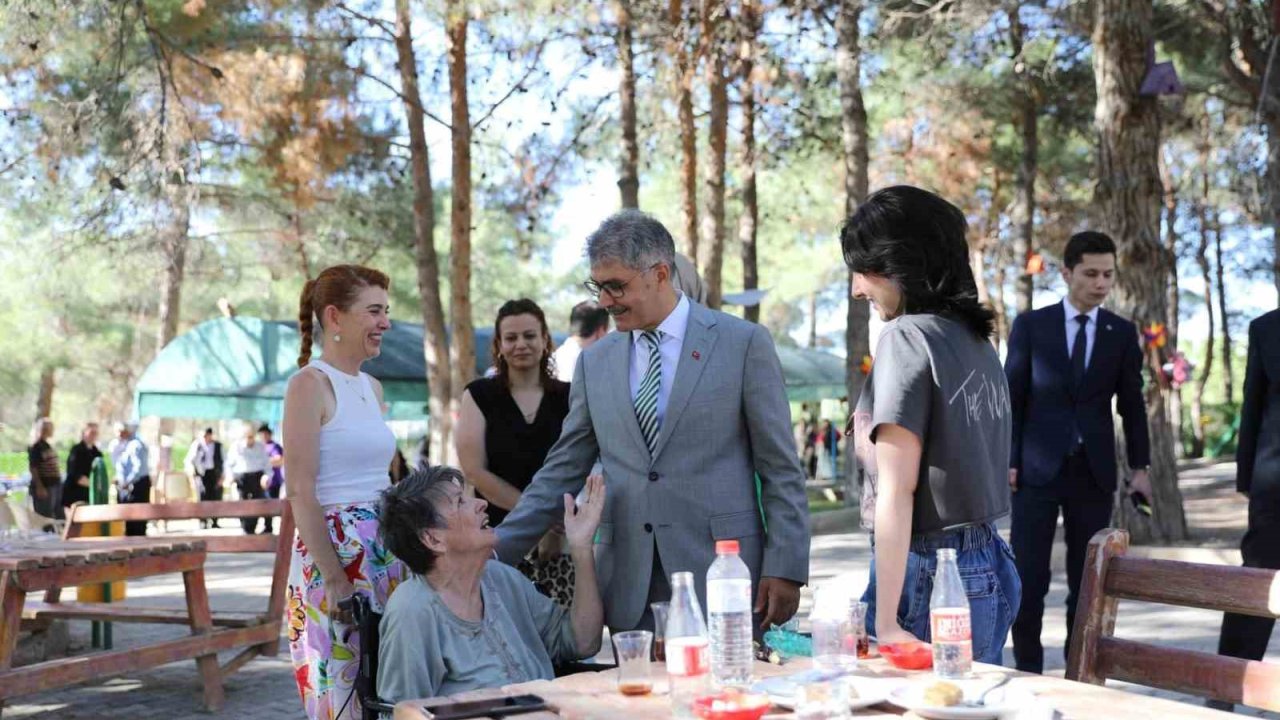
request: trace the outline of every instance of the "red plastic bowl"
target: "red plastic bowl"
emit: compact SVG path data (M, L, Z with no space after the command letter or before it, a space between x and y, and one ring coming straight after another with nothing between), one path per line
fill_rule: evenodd
M721 692L696 698L693 702L693 713L704 720L757 720L767 712L771 705L768 696L731 690Z
M932 650L929 644L921 642L908 642L910 643L886 644L880 644L878 648L880 653L895 667L908 670L920 670L932 668Z

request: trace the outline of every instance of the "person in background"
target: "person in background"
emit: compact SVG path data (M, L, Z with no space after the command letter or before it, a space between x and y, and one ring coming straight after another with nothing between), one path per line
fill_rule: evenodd
M1248 351L1237 445L1237 490L1248 497L1248 526L1241 545L1244 566L1280 570L1280 310L1273 310L1250 322L1248 334ZM1274 629L1274 619L1228 613L1223 618L1218 654L1250 660L1262 660ZM1230 711L1231 705L1214 701L1211 706Z
M556 379L551 372L552 341L543 311L533 300L521 299L504 303L496 316L492 352L498 371L496 377L474 380L464 391L455 435L458 457L464 473L486 503L490 526L497 527L518 501L560 435L569 406L569 384ZM562 553L563 533L552 527L541 540L535 553L517 565L542 591L563 604L571 602L574 582L571 558Z
M852 432L859 461L867 474L863 520L872 532L873 559L864 600L868 603L866 625L881 645L931 640L930 599L939 549L954 549L971 610L972 659L998 665L1022 590L1010 549L993 525L1010 511L1007 477L1011 420L1008 385L991 339L995 329L995 314L980 302L969 260L964 213L936 194L911 186L894 186L873 193L847 220L841 232L842 250L852 275L852 297L869 300L885 324L878 338L873 366L856 404Z
M570 333L568 338L553 354L553 365L557 379L566 382L572 382L576 362L581 352L603 337L609 330L610 322L608 312L593 301L583 301L573 307L570 317Z
M192 484L201 500L206 501L221 501L223 497L223 485L224 462L222 442L216 441L213 428L206 428L201 436L194 440L188 450L183 467L192 479ZM217 518L200 520L201 528L219 527Z
M367 599L370 611L380 614L398 584L409 576L406 567L387 550L379 536L379 493L389 487L388 470L397 442L382 413L383 388L378 381L360 369L364 362L380 355L385 331L390 330L389 278L379 270L353 265L330 266L304 285L299 300L300 370L291 377L286 390L283 425L286 495L297 524L298 540L294 542L287 586L287 632L297 688L310 720L354 720L364 714L352 687L360 666L359 627L353 624L352 603L357 592ZM321 341L321 357L312 357L313 342Z
M61 500L64 510L76 502L87 503L91 497L89 493L93 463L104 456L96 445L99 435L99 425L95 422L89 422L84 425L79 442L72 447L67 456L66 471Z
M63 510L60 498L62 477L58 464L57 454L49 442L53 435L55 425L48 417L41 417L34 422L31 434L31 443L27 449L29 474L31 478L30 491L34 512L41 517L52 519L63 519ZM43 529L47 532L54 532L54 525L45 525Z
M116 424L117 437L110 445L109 450L115 470L115 481L119 503L150 503L151 480L148 448L137 435L137 422L121 422ZM147 521L126 521L126 536L146 536Z
M266 472L271 467L266 447L258 442L253 424L245 423L243 437L233 444L227 468L238 489L240 500L262 499L265 495L267 480ZM260 518L242 518L242 526L246 534L255 534Z
M274 441L272 428L264 422L258 429L259 441L267 452L269 465L268 480L265 491L266 498L278 499L281 495L284 485L284 449L279 443ZM273 518L269 516L264 519L265 523L264 532L268 534L273 533Z
M1013 439L1007 480L1013 493L1010 538L1025 591L1013 628L1013 649L1018 671L1041 673L1044 665L1041 637L1045 599L1051 584L1051 559L1060 512L1065 543L1067 583L1065 656L1069 649L1088 543L1112 519L1118 476L1114 415L1117 410L1123 420L1127 461L1133 477L1128 490L1152 498L1147 469L1150 453L1142 373L1143 353L1135 324L1101 307L1116 282L1116 247L1110 236L1087 230L1071 236L1064 251L1062 276L1068 291L1062 301L1016 316L1010 332L1005 368L1011 399ZM1143 268L1131 268L1132 273L1148 272Z

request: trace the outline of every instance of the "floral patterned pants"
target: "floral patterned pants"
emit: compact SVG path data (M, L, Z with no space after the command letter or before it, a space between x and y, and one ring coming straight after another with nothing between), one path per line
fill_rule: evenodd
M332 621L329 616L322 575L300 537L295 540L287 590L287 623L290 648L298 688L308 718L315 720L360 719L360 705L352 690L359 666L359 641L357 627ZM381 613L394 588L409 576L409 570L382 545L378 536L378 516L374 502L355 505L325 507L325 519L332 544L351 584L369 599L372 610Z

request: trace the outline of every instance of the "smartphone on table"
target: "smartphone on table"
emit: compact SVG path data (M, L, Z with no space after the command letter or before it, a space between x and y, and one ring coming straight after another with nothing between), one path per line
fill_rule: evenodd
M450 703L424 708L426 716L432 720L466 720L470 718L499 717L529 713L549 709L544 700L536 695L527 694L521 695Z

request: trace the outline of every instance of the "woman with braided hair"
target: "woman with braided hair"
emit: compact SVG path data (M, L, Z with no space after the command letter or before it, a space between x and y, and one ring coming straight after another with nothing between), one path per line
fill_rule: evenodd
M376 501L389 484L387 469L396 450L395 438L382 417L383 390L379 382L360 370L362 363L380 354L383 335L389 328L388 277L378 270L352 265L328 267L304 286L300 300L299 327L302 337L299 370L290 380L286 393L283 427L287 492L298 530L287 588L287 623L295 676L307 716L313 720L361 717L361 712L352 688L358 671L359 645L350 602L356 592L366 596L373 611L380 612L397 584L408 575L403 565L381 544ZM312 358L312 346L318 340L322 351Z

